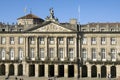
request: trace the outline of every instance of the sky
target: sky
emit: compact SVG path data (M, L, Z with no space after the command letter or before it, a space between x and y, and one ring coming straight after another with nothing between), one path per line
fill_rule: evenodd
M17 18L24 16L25 14L29 14L31 10L33 15L34 14L40 17L40 18L45 19L48 15L49 17L49 9L52 8L54 9L55 18L56 16L59 20L59 22L69 22L69 20L73 18L77 19L77 21L81 24L85 24L93 22L120 22L120 0L1 0L0 5L0 22L9 23L15 23L17 22ZM24 12L24 10L26 7L26 12Z

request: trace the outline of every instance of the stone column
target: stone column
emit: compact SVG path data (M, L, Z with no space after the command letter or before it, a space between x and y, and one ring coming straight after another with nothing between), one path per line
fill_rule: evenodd
M119 77L120 79L120 65L117 65L116 68L116 77L118 78Z
M23 75L27 75L27 73L26 73L28 68L27 68L26 64L27 65L24 61L22 64L23 64Z
M47 41L48 37L45 37L45 55L44 55L46 59L48 56L48 54L47 56L48 52L48 39Z
M97 67L97 77L99 77L98 74L102 75L101 74L101 66L100 65L96 65Z
M8 76L9 72L9 64L5 64L6 69L5 70L5 75Z
M106 71L107 69L106 75L110 74L110 65L107 65L106 67Z
M77 38L75 36L74 41L74 58L77 59Z
M64 52L65 50L64 57L67 58L67 37L65 37L64 42L65 48Z
M15 71L14 72L16 77L18 74L18 65L16 64L14 64L14 67Z
M45 64L45 77L48 77L48 64Z
M28 52L29 48L28 44L29 45L28 37L25 37L25 47L26 45L25 49L26 47L25 51L26 49L25 54L26 56L24 57L28 57L29 55L28 54L29 50Z
M57 64L53 65L55 66L55 72L54 70L55 76L58 76L58 65Z
M78 67L76 63L74 66L74 77L76 77L77 79L78 75Z
M38 68L38 64L35 64L35 77L38 77L39 76L38 72L39 72Z
M87 74L88 72L88 77L91 77L91 65L90 64L86 67L88 67L88 71Z
M39 48L38 37L36 37L35 42L36 42L35 45L36 45L35 48L36 46L35 55L35 59L39 57L38 55L39 53Z
M55 54L54 58L57 58L57 37L55 37L55 53L54 56Z
M26 76L29 76L29 64L26 64Z
M66 63L64 66L64 77L68 77L68 65Z

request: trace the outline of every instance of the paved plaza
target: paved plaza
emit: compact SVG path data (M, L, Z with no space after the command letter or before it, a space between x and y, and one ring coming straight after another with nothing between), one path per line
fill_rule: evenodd
M59 78L55 78L53 77L49 79L46 77L32 77L20 76L16 78L18 79L14 79L17 77L13 76L10 76L9 79L5 79L6 77L5 76L1 76L0 79L1 80L120 80L120 79L115 79L101 78L78 78L80 79L74 78L65 78L63 77Z

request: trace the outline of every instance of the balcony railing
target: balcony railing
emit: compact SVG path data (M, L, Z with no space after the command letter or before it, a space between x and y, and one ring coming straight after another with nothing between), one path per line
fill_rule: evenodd
M26 62L31 63L77 63L77 59L71 60L68 58L66 60L66 58L63 60L62 60L59 58L52 58L52 59L48 57L47 56L44 60L39 58L40 57L36 57L35 60L33 60L29 57L26 57Z

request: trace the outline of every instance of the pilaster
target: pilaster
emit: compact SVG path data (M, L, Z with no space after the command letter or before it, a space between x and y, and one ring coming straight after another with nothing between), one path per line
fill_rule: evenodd
M68 65L66 63L64 66L64 77L68 77Z
M38 64L35 64L35 77L38 77L39 76L38 71L39 71L38 68Z
M48 77L48 64L45 64L45 77Z

